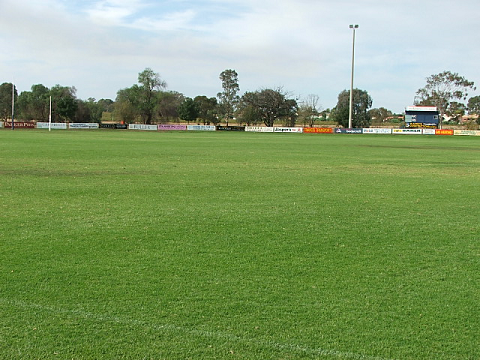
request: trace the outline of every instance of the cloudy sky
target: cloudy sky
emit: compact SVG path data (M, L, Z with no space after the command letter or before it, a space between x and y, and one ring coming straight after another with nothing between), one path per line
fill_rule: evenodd
M198 95L215 96L221 89L219 74L226 69L234 69L238 72L241 92L279 86L300 99L312 94L318 94L322 108L334 108L339 92L350 87L352 32L348 24L360 24L356 34L355 87L368 91L374 102L373 107L385 107L396 112L402 112L404 107L412 104L416 90L424 86L426 77L447 70L455 72L480 85L480 34L479 28L480 8L477 0L180 0L0 0L0 82L15 82L19 92L27 90L34 84L76 86L78 98L115 98L118 90L135 84L139 72L148 67L159 73L169 88L191 97Z

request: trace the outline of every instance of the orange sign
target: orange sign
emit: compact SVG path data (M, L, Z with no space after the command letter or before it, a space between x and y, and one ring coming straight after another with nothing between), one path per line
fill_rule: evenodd
M454 135L454 130L448 129L436 129L435 131L435 135Z
M333 133L333 128L319 128L313 127L315 128L304 128L303 131L305 133Z

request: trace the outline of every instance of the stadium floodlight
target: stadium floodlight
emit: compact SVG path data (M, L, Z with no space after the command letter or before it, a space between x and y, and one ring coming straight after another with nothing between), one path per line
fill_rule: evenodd
M353 31L352 52L351 76L350 92L349 111L349 119L348 128L352 128L353 107L353 91L354 71L354 63L355 43L355 30L360 26L357 24L355 25L349 25L349 26Z

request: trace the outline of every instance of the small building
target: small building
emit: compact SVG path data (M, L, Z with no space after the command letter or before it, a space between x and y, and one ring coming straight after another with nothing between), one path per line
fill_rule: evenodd
M427 106L409 106L405 108L405 128L438 128L439 124L439 113L437 107Z

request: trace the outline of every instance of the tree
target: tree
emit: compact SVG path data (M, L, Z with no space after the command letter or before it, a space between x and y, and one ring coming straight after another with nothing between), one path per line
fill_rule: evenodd
M87 123L91 121L92 114L91 113L91 109L88 103L89 102L84 101L80 99L77 99L77 107L73 121L73 122L82 123Z
M372 123L381 124L388 118L392 116L394 114L390 111L383 107L379 107L381 108L375 108L368 111L371 118Z
M185 99L184 95L178 92L172 91L164 92L162 91L158 93L158 97L156 111L159 117L166 120L166 121L170 121L170 119L174 119L178 118L178 109Z
M265 89L258 91L245 93L242 98L243 107L251 107L248 111L252 111L260 117L266 126L272 127L277 120L284 120L288 125L293 126L297 117L298 105L295 99L288 99L287 94L283 92L281 88L276 89Z
M261 121L261 116L260 112L258 108L252 105L241 102L239 108L237 116L238 122L241 124L246 124L247 126L256 125Z
M368 111L371 107L373 102L367 91L357 89L353 90L352 126L355 128L369 127L371 119L370 115ZM333 120L343 127L348 127L349 121L350 91L348 90L343 90L338 96L337 104L332 113Z
M313 127L315 120L319 115L319 110L318 106L319 96L314 94L310 94L303 100L299 107L299 116L302 120L304 126L309 125L307 126Z
M76 91L75 87L68 87L57 85L50 89L50 94L52 97L52 121L57 122L64 122L73 121L78 107L76 96Z
M446 115L450 118L450 121L453 121L457 123L461 120L462 116L465 115L466 108L464 104L462 103L457 102L453 101L449 105L446 111Z
M217 105L217 99L214 97L209 98L205 96L196 96L193 101L197 104L198 112L199 110L198 117L202 119L204 124L208 123L212 123L216 125L218 123L218 119L216 115Z
M25 91L20 94L18 100L18 107L24 119L28 120L47 121L49 114L49 104L50 90L42 84L31 85L31 91Z
M478 116L476 121L480 126L480 116L480 96L473 96L475 97L471 97L468 101L468 110L470 114L475 114Z
M238 95L239 90L238 79L238 75L235 70L227 69L222 72L219 77L222 83L223 92L218 93L217 96L219 99L219 112L222 117L226 120L227 126L229 120L232 119L238 103L240 99Z
M4 83L0 85L0 118L3 120L11 119L12 113L12 88L13 90L14 102L17 98L17 92L16 87L14 87L12 83Z
M142 85L139 88L139 108L140 114L144 124L151 124L152 122L154 111L157 101L157 92L161 89L166 88L166 84L160 77L158 73L155 73L151 68L147 68L138 75L138 83Z
M115 110L116 116L126 123L131 123L136 121L139 115L140 89L138 85L133 85L132 87L123 89L118 91L115 104Z
M416 93L418 100L415 102L419 105L425 105L436 106L440 114L440 128L443 117L447 112L452 100L461 100L465 101L468 95L468 91L471 89L475 90L474 83L469 81L457 73L453 73L449 71L444 71L444 72L431 76L427 78L425 87L419 89Z
M192 98L185 98L184 102L181 104L178 110L179 116L181 119L187 121L188 123L191 121L196 121L197 118L199 113L197 105Z

